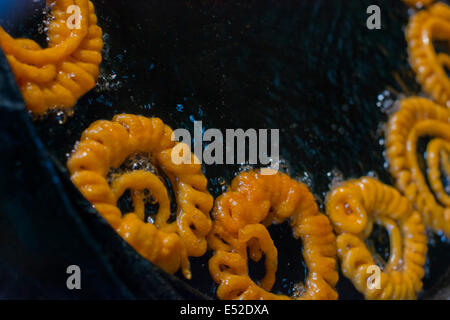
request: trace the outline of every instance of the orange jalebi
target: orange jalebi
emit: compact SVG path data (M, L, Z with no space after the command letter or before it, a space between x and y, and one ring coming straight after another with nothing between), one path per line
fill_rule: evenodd
M185 277L191 278L188 256L202 256L207 250L206 237L212 227L209 212L213 205L213 199L207 190L207 182L194 155L189 152L190 163L175 164L172 160L173 152L184 152L184 148L177 148L180 144L172 141L172 130L159 119L127 114L114 116L112 121L98 120L85 130L70 157L67 164L73 182L81 192L94 206L97 210L125 240L146 258L170 273L174 273L181 267ZM128 170L123 173L109 174L112 168L119 168L127 158L140 153L146 154L153 164L163 171L174 190L177 206L177 221L169 222L171 213L169 195L165 185L158 176L148 170ZM146 189L159 205L153 224L144 222L146 198ZM116 204L126 190L130 190L134 211L123 215ZM108 184L108 177L112 181Z
M48 27L48 48L43 49L35 41L28 39L14 39L0 26L0 46L3 50L14 74L26 105L34 114L41 115L50 109L65 109L73 107L78 99L96 85L99 69L99 65L102 59L101 51L103 47L102 30L97 24L97 19L92 2L85 0L47 0L53 18ZM68 23L69 19L79 19L79 26L75 25L73 29ZM70 10L72 5L78 8L79 12ZM72 15L80 13L79 18Z
M450 169L449 159L450 147L450 110L436 104L424 98L409 98L401 101L399 111L392 115L389 121L387 135L387 153L390 171L396 180L396 186L411 202L422 215L425 223L436 231L443 232L448 238L450 235L450 198L444 189L441 179L441 166L444 172L449 177ZM420 138L429 138L433 138L427 146L426 157L428 168L427 178L422 172L417 151L417 144Z
M415 299L422 286L422 279L424 274L423 266L426 260L427 242L424 225L418 212L414 211L406 198L402 197L397 190L371 178L347 181L341 186L334 188L327 197L326 210L338 235L337 240L338 255L341 261L341 266L343 274L352 281L357 290L364 294L367 299ZM374 223L384 226L388 230L390 241L390 259L379 274L378 284L372 282L372 267L376 266L372 255L363 241L371 234Z
M450 80L446 72L450 67L450 57L448 52L437 53L432 40L445 41L448 49L450 41L450 7L443 3L436 3L427 9L418 12L412 16L408 25L406 33L406 37L408 44L409 60L412 67L416 74L417 81L420 83L424 91L432 97L436 102L445 106L450 107Z
M314 198L307 186L292 179L285 174L263 175L257 170L239 174L232 182L230 190L217 198L213 212L214 220L213 227L208 238L208 243L214 254L209 263L209 269L214 281L218 283L217 296L221 299L287 299L291 297L269 293L275 281L275 275L277 268L277 250L266 227L273 223L281 223L289 218L295 238L301 238L303 245L303 255L308 271L304 293L297 299L337 299L337 293L334 288L338 278L335 259L336 251L336 240L329 221L325 215L320 214ZM250 277L247 269L248 253L253 261L259 261L265 255L266 274L258 286Z

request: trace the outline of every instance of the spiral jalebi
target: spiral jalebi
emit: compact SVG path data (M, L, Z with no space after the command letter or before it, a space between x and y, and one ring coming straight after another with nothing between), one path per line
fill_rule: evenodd
M196 164L195 156L189 152L190 163L175 164L172 160L173 152L184 152L185 148L177 148L180 144L172 141L172 130L159 119L127 114L121 114L114 117L112 121L98 120L83 132L81 139L76 145L67 163L68 168L73 182L85 197L122 237L143 256L170 273L175 273L180 267L186 279L191 277L188 256L202 256L207 250L206 237L212 227L209 212L213 205L213 199L207 190L207 180L202 173L200 164ZM125 170L125 172L109 175L111 169L120 167L127 158L143 152L167 177L174 191L177 205L176 221L170 223L171 213L170 198L165 183L153 172L146 170ZM145 206L149 201L145 194L147 190L155 202L160 205L154 219L154 224L145 222ZM134 211L122 213L118 207L118 199L129 189Z
M96 84L99 73L99 65L102 60L101 52L103 47L102 30L97 24L97 19L92 2L85 0L47 0L47 4L50 5L52 18L48 26L48 48L41 48L35 41L28 39L14 39L0 26L0 46L3 50L14 74L27 108L37 115L43 115L50 109L68 109L73 107L79 98L93 88ZM79 26L72 28L69 23L72 18L79 19ZM67 10L72 6L76 6L79 10L79 17L73 17L74 11Z
M214 281L218 283L217 296L221 299L242 299L249 300L270 299L291 299L287 296L269 292L274 284L277 267L277 250L266 227L273 223L281 223L289 218L295 238L301 238L303 245L303 257L309 272L305 282L305 292L294 298L301 299L337 299L337 293L334 288L338 278L335 259L336 251L336 242L329 220L325 215L320 214L314 198L307 186L292 179L284 174L264 175L257 171L240 173L232 182L230 190L217 198L213 211L214 223L208 239L210 248L215 252L209 263L209 269ZM248 254L253 261L259 261L265 255L266 274L258 284L251 279L247 271Z
M327 197L326 210L335 229L338 234L337 241L338 255L340 259L343 274L352 281L357 290L364 294L367 299L415 299L422 286L422 279L424 275L423 267L426 261L427 239L425 232L425 227L418 212L414 211L406 198L400 195L398 191L372 178L365 177L357 180L351 180L333 189ZM384 227L389 233L390 245L390 257L380 274L378 284L372 282L373 269L376 265L371 253L363 241L370 236L374 224L378 224Z
M438 103L450 108L450 80L447 73L450 67L450 55L446 52L437 52L432 40L446 41L448 47L450 39L450 7L443 3L436 3L427 9L418 12L412 16L408 25L406 32L406 39L408 43L408 49L410 65L416 73L416 79L421 85L423 90L429 95Z
M396 186L411 202L422 215L425 223L436 231L444 233L448 238L450 235L450 198L445 191L441 178L442 172L448 176L450 172L449 156L450 150L450 110L434 103L424 98L409 98L401 101L399 110L389 118L386 145L390 172L395 179ZM417 144L421 138L432 138L427 146L425 161L428 165L427 175L422 171Z

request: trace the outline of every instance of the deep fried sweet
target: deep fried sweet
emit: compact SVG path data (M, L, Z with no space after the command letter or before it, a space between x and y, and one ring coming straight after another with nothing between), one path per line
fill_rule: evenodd
M213 205L213 199L207 190L207 181L202 173L200 164L173 164L172 152L179 144L172 141L172 130L159 119L127 114L121 114L114 117L112 121L97 121L84 131L80 140L76 145L67 163L72 181L97 210L125 240L146 258L170 273L176 272L180 267L187 278L191 276L189 266L188 256L201 256L206 252L207 246L206 237L212 227L209 212ZM174 190L177 204L177 221L169 222L171 213L169 196L165 184L153 172L142 170L128 171L110 176L110 184L107 178L111 168L119 168L126 159L135 154L147 153L150 160L164 172ZM160 204L153 224L145 223L145 205L148 200L145 191L149 192L154 201ZM116 204L126 190L130 190L133 206L133 212L122 214ZM193 163L195 156L189 152Z
M450 57L448 52L437 52L432 40L444 41L448 47L450 40L450 7L443 3L436 3L427 9L418 12L412 16L408 25L406 33L406 37L408 44L408 51L410 64L415 72L417 81L421 84L423 90L434 99L438 103L450 108L450 81L447 72L450 67Z
M65 109L73 107L78 99L96 85L99 72L99 65L102 59L101 51L103 47L102 29L98 26L93 4L87 0L47 0L47 4L51 7L51 13L53 18L48 25L48 48L42 49L34 40L24 39L14 39L0 27L0 46L3 50L14 74L27 108L37 115L42 115L49 109ZM68 21L74 16L69 6L77 6L79 10L79 26L69 28Z
M340 259L343 274L352 281L357 290L364 294L367 299L415 299L422 286L422 279L424 275L423 267L426 261L427 241L424 225L418 212L414 211L406 198L400 195L397 190L371 178L366 177L356 180L347 181L342 185L333 189L327 197L326 210L335 229L338 234L337 241L338 255ZM364 241L370 234L374 223L381 225L388 231L390 242L390 257L380 274L378 285L372 282L374 260Z
M441 175L441 166L444 173L448 176L450 167L448 155L450 151L450 111L424 98L409 98L401 101L399 111L392 115L389 121L387 135L387 155L390 171L396 180L396 186L411 202L422 215L425 223L436 231L443 232L448 238L450 235L450 199L442 184ZM427 178L422 171L419 162L420 157L416 150L420 138L432 138L427 146L426 157L428 168Z
M301 238L303 243L303 255L308 271L304 292L296 299L337 299L337 293L334 288L338 278L336 270L336 242L329 220L325 215L319 213L314 197L305 185L294 180L285 174L263 175L258 171L250 171L238 175L232 182L230 190L217 198L213 212L214 219L213 227L208 237L209 246L215 252L209 263L210 274L218 285L217 296L221 299L287 299L291 297L269 293L275 281L275 275L277 268L277 250L266 227L273 223L281 223L289 218L295 238ZM266 273L258 285L250 277L247 270L248 254L253 261L259 261L264 253Z

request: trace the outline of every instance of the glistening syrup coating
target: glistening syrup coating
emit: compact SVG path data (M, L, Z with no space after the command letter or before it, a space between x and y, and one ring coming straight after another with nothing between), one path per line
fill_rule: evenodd
M181 144L172 141L172 130L159 119L127 114L121 114L114 117L112 121L98 120L83 132L81 139L76 145L67 163L72 181L86 198L123 238L143 256L170 273L175 273L180 267L186 279L191 277L188 256L201 256L206 252L207 246L206 237L212 227L209 213L213 205L213 199L207 190L207 180L201 170L200 164L195 164L195 156L190 154L191 164L174 164L172 160L172 151ZM131 171L115 175L109 185L106 177L111 168L118 168L128 157L138 153L148 153L154 162L167 176L174 190L177 204L177 220L170 223L170 202L167 190L163 182L152 172L141 170ZM155 201L159 203L154 225L144 222L145 211L144 190L149 191ZM134 208L133 212L122 214L117 205L118 200L126 190L130 190Z
M227 300L232 299L254 300L265 299L290 299L291 297L271 293L270 291L275 281L275 275L277 268L277 250L266 227L273 223L281 223L289 218L295 239L301 238L303 245L303 256L308 271L304 294L295 299L337 299L338 295L335 288L338 278L336 267L336 240L328 218L320 213L314 198L307 186L292 179L285 174L263 175L258 171L240 173L232 182L230 190L217 198L213 210L214 224L207 241L214 254L209 263L210 274L219 285L217 289L218 298ZM265 255L266 274L258 286L250 277L247 269L248 257L247 248L252 261L259 261Z

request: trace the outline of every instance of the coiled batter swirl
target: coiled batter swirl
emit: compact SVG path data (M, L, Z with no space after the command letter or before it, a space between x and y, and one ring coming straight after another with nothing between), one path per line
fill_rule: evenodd
M214 281L218 283L217 296L221 299L289 299L288 296L274 294L269 292L274 284L277 267L277 250L266 227L273 223L281 223L289 218L295 238L302 238L304 260L308 269L308 274L305 285L305 292L297 299L337 299L337 293L334 288L338 278L335 259L336 251L335 237L328 219L325 215L319 213L314 197L305 185L294 180L285 174L263 175L258 171L240 173L232 182L230 190L217 198L213 212L214 219L213 227L208 238L209 244L214 253L209 263L209 269ZM258 261L265 255L266 274L258 286L250 277L247 270L248 250L251 260Z
M189 152L192 164L175 164L172 160L172 151L183 152L184 148L176 149L180 144L172 141L172 130L159 119L127 114L121 114L114 117L112 121L98 120L83 132L81 139L76 145L67 163L72 181L97 210L125 240L146 258L170 273L174 273L181 267L185 277L191 278L188 256L202 256L207 248L206 237L212 227L209 212L213 205L213 199L207 190L207 181L201 170L201 166L194 161L194 155ZM154 164L164 172L174 190L177 206L177 220L170 223L170 199L165 185L154 173L144 170L135 170L113 175L109 184L107 176L111 168L119 168L124 161L131 156L139 153L146 153ZM153 224L144 222L145 212L145 193L146 189L159 205ZM122 214L116 204L126 190L130 190L133 204L133 212Z
M433 98L436 102L445 106L450 107L450 80L446 72L450 67L450 56L446 52L437 53L432 40L440 40L449 43L450 39L450 7L443 3L437 3L424 10L420 11L411 17L406 33L406 37L408 44L408 51L410 64L415 72L417 81L421 84L423 90Z
M415 97L402 100L400 104L400 109L389 119L386 145L390 171L394 178L397 187L411 202L422 215L425 223L436 231L444 233L448 238L450 234L450 198L444 189L441 179L441 171L449 175L450 131L450 111L424 98ZM417 151L417 145L420 138L431 138L426 151L426 160L428 167L427 178L423 173L419 163L419 155Z
M415 299L422 286L422 279L424 275L423 267L426 261L427 241L424 225L418 212L414 211L406 198L402 197L397 190L371 178L366 177L356 180L347 181L343 185L333 189L327 197L326 210L335 229L338 234L337 241L338 255L340 259L343 274L352 281L357 290L364 294L367 299ZM389 233L390 243L390 258L380 274L378 286L374 285L369 278L373 275L372 267L376 265L373 258L363 241L370 235L374 223L384 226Z
M79 98L95 86L99 73L99 65L102 60L101 51L103 47L102 30L97 24L97 19L92 2L85 0L47 0L47 4L51 7L51 13L53 18L48 27L48 48L43 49L35 41L28 39L14 39L0 27L0 46L3 50L14 74L27 108L37 115L41 115L50 109L67 109L73 107ZM79 25L72 29L68 27L68 21L73 15L70 10L69 6L76 6L79 10L80 16Z

